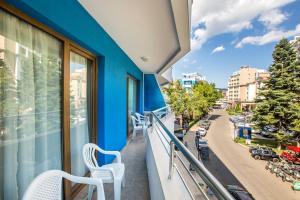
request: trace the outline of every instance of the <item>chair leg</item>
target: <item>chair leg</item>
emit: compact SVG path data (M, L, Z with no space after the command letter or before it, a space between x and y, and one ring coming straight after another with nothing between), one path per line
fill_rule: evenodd
M88 192L88 200L91 200L92 198L94 186L93 185L89 185Z
M121 192L122 180L114 180L114 200L121 200Z

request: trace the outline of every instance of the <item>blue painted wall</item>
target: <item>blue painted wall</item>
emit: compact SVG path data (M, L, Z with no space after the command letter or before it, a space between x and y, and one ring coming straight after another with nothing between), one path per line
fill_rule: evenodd
M159 86L157 82L156 78L154 74L145 74L144 77L144 110L147 111L152 111L162 107L166 106L166 104L163 97Z
M6 2L14 6L28 15L39 21L65 36L95 54L98 58L98 106L97 110L98 122L98 144L103 148L107 150L121 150L126 143L126 77L129 74L137 79L139 84L139 106L138 110L141 111L143 110L141 101L143 92L142 93L143 74L139 69L119 47L113 40L104 30L87 12L76 0L7 0ZM114 157L102 157L101 160L106 163L110 162Z

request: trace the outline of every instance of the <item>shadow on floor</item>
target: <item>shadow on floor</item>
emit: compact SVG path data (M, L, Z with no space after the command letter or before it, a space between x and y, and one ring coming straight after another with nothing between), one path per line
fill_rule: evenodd
M243 185L232 173L218 157L210 148L209 150L209 160L203 160L203 163L208 170L219 180L222 185L226 188L227 185L237 185L245 189L245 188ZM241 170L243 170L242 167Z
M126 181L125 186L122 190L121 200L133 200L137 199L144 200L150 200L150 194L148 182L148 178L146 162L145 158L146 152L146 142L142 134L137 134L136 140L129 140L127 144L121 152L122 161L125 165L125 177ZM106 200L114 200L113 184L108 184L104 184L105 196ZM77 200L87 199L87 186L74 198ZM93 200L96 200L96 193L94 190Z

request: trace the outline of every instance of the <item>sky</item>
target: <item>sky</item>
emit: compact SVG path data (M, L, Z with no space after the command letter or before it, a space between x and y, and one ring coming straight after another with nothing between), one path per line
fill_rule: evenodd
M192 8L191 31L191 51L173 66L173 75L174 79L180 79L183 73L198 72L205 76L207 81L215 83L217 87L226 88L228 78L234 71L238 71L241 66L247 65L261 69L267 69L272 63L272 54L274 47L279 40L284 37L292 40L296 35L300 35L300 0L194 0Z

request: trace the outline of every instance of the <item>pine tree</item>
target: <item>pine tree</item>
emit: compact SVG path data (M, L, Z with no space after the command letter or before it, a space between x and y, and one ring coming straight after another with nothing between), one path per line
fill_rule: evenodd
M273 64L269 67L270 77L266 82L257 99L257 107L255 111L253 120L256 122L258 127L262 128L268 125L272 125L279 129L273 134L279 145L279 147L289 139L288 131L294 130L293 127L297 127L297 120L299 120L299 112L296 111L299 107L299 64L296 58L296 54L287 39L282 39L275 47L273 54Z

